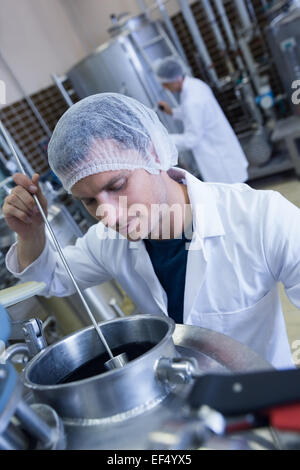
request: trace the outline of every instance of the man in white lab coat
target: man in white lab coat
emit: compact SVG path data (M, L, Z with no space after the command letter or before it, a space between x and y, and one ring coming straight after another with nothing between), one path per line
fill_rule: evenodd
M134 100L116 94L103 94L86 98L70 108L57 124L49 145L49 161L52 169L60 179L66 190L83 202L87 209L98 221L76 244L65 249L64 253L79 285L84 289L115 278L142 313L169 315L177 322L208 328L229 336L247 345L278 368L294 367L278 292L278 283L282 281L289 299L300 308L300 210L274 191L257 191L244 184L203 183L187 172L175 167L177 155L176 149L155 113ZM6 257L7 268L21 281L38 280L46 283L45 296L67 296L74 293L74 288L55 250L45 235L43 220L36 209L32 195L36 194L45 209L47 204L38 185L38 174L30 179L18 173L14 178L17 185L6 199L3 210L7 223L18 235L18 241L11 248ZM167 208L174 209L170 217ZM157 213L157 205L164 209Z
M217 101L210 87L202 81L185 75L181 64L173 58L166 58L159 63L156 73L164 88L174 93L180 93L180 105L173 109L164 101L159 102L160 108L178 120L183 122L184 130L183 134L171 134L171 138L179 150L191 150L203 180L207 182L215 182L232 183L245 182L248 178L248 161L234 132Z

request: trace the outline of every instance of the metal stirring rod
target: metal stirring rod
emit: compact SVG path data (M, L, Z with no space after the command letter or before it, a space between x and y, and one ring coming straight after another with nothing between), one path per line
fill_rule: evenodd
M115 359L107 343L105 338L98 325L87 303L83 296L79 287L71 271L64 255L56 237L48 221L45 213L36 195L32 195L41 214L47 228L66 270L68 273L79 296L94 326L107 352L112 360ZM22 173L27 176L26 172L17 154L3 125L0 119L0 129L4 136L6 141L10 148L15 158ZM119 360L119 367L122 367L126 363L121 363Z

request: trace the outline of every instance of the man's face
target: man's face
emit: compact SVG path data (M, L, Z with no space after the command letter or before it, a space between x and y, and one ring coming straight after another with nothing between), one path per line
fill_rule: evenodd
M147 237L150 232L159 224L159 220L156 215L151 212L151 205L156 204L156 205L166 203L166 190L164 182L161 175L153 175L142 169L138 169L133 171L125 170L108 171L85 177L76 183L71 190L73 196L77 199L81 200L90 214L98 220L102 222L108 227L118 232L129 240L136 241Z

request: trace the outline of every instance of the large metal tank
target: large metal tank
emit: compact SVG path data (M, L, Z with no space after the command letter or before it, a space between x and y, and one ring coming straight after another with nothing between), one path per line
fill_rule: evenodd
M105 351L93 327L86 328L67 337L42 351L29 362L23 374L25 386L33 393L34 401L52 407L60 417L64 425L67 449L150 449L152 438L156 431L162 432L164 425L171 420L176 420L183 412L184 400L192 385L180 369L180 361L191 361L198 373L228 373L267 370L272 366L247 347L228 337L215 332L197 327L184 325L175 325L172 319L162 316L138 315L133 317L112 320L101 325L102 331L114 354L118 354L121 349L126 351L130 360L123 368L106 371L101 369L106 358L101 357ZM166 444L161 443L163 449Z
M300 115L300 105L294 102L292 97L295 92L295 85L299 90L300 78L300 0L294 0L289 11L281 13L272 20L266 31L269 44L272 52L272 56L275 62L282 81L292 109L296 114ZM298 81L298 84L294 83Z

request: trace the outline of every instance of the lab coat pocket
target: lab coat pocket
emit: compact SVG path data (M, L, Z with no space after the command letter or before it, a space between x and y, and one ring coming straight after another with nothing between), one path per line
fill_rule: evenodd
M229 336L246 345L271 362L275 356L282 355L282 359L286 358L290 355L290 351L283 316L281 309L279 294L277 286L257 302L250 306L239 310L220 313L210 312L202 312L198 310L196 305L190 314L187 323L216 331ZM201 305L199 300L199 307Z

